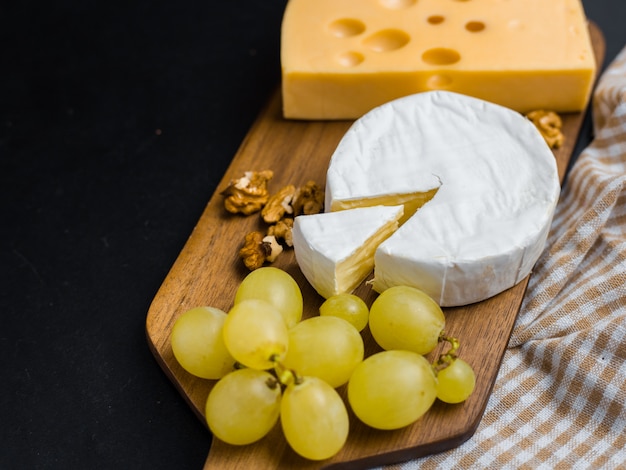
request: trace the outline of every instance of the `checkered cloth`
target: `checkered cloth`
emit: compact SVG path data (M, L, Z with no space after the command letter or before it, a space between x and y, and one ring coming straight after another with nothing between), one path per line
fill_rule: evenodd
M562 193L545 250L535 268L491 397L478 430L466 443L449 451L391 467L404 470L437 468L602 469L626 468L626 47L602 75L593 98L594 140L582 153L570 172Z

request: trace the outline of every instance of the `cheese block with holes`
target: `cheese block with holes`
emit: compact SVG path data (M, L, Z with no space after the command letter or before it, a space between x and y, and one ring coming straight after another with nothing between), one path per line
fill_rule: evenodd
M373 271L374 253L379 244L398 228L398 222L403 213L403 206L385 206L379 205L337 212L330 212L308 215L302 215L295 218L293 229L293 244L297 263L307 279L320 295L326 298L339 293L351 292Z
M595 70L595 61L581 0L289 0L283 19L281 37L282 90L285 117L300 119L356 119L374 107L396 98L421 91L442 90L466 94L503 105L524 113L534 109L550 109L558 112L579 111L584 108L591 92Z
M376 249L373 288L380 293L393 285L412 285L425 291L442 306L459 306L483 300L514 286L528 275L543 249L560 191L560 185L555 158L535 126L520 114L504 107L456 93L436 91L416 94L398 99L374 109L355 122L342 138L331 158L327 172L325 208L331 212L373 204L405 204L405 223Z

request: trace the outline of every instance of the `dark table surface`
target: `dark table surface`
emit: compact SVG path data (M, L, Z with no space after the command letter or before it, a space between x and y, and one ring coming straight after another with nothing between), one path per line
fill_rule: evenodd
M280 79L279 34L285 0L241 0L230 2L152 1L116 2L74 1L36 2L25 0L0 5L0 316L0 360L3 382L0 398L0 469L110 469L115 468L202 469L212 438L155 362L147 346L144 325L149 304L185 242L248 129ZM586 14L602 28L607 44L605 67L626 44L626 2L622 0L585 0ZM591 136L588 118L576 151L587 145Z

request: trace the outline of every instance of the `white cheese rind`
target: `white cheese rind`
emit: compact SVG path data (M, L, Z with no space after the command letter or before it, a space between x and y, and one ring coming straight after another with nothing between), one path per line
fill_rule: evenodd
M331 159L326 181L327 209L336 200L368 198L385 191L389 194L424 190L440 185L436 195L376 250L373 288L380 293L393 285L410 285L423 289L442 306L464 305L483 300L514 286L528 275L543 249L560 191L559 177L554 156L533 124L518 113L503 107L459 94L438 91L413 95L393 101L374 109L356 122L343 137Z
M394 231L397 227L397 222L403 214L403 206L373 206L375 207L359 208L342 211L300 216L295 218L292 232L293 244L296 260L303 274L320 295L326 298L344 291L337 279L344 274L337 271L341 265L356 255L375 240L382 230ZM376 245L365 251L370 253L360 261L359 268L366 267L366 275L371 273L374 262L373 255ZM353 272L347 276L353 280L354 287L364 280L360 277L355 277Z

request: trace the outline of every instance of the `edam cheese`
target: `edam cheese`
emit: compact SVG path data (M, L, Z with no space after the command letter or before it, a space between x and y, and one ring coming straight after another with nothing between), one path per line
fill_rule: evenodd
M281 51L283 111L285 117L300 119L355 119L377 106L397 98L422 91L443 90L465 94L502 105L523 113L536 109L549 109L559 112L580 111L585 107L590 95L596 67L586 19L580 0L289 0L282 23Z

